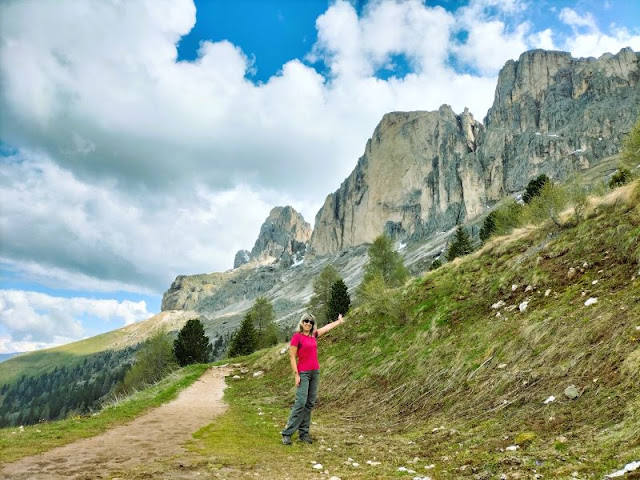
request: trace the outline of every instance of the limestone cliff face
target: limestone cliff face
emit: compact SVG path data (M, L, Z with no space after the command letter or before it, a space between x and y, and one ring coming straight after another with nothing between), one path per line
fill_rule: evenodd
M289 266L296 258L301 258L304 254L312 232L311 227L297 211L289 206L273 208L261 227L259 235L251 252L240 250L236 255L234 262L234 269L251 262L276 261L282 262L285 266Z
M606 54L599 58L574 59L568 53L537 50L523 53L517 61L509 61L500 72L494 102L482 126L466 111L458 117L447 105L434 112L393 113L385 115L375 130L354 170L337 191L329 195L317 216L309 250L316 255L324 255L371 241L383 232L405 239L426 238L436 231L448 229L463 221L471 220L481 214L489 204L508 194L522 190L531 179L542 173L554 179L564 179L573 173L595 165L602 159L618 152L623 136L628 133L640 114L640 54L624 48L616 55Z
M564 179L572 173L595 165L602 159L618 152L622 139L636 121L640 112L640 54L624 48L616 55L606 54L599 58L576 59L563 52L536 50L522 54L517 62L509 61L500 72L494 102L484 121L486 127L480 139L477 156L483 168L488 200L497 200L506 194L523 189L530 179L542 173L556 179Z
M195 310L202 300L213 295L224 285L237 274L221 273L212 273L213 274L185 275L178 275L170 287L163 295L161 307L162 311L173 310Z
M323 207L317 214L311 242L311 252L316 255L324 255L349 247L372 241L384 231L393 236L424 236L465 218L467 206L475 211L470 214L477 215L476 209L481 207L485 192L472 186L481 183L481 171L475 164L473 154L477 145L476 138L482 127L467 111L457 117L449 106L443 106L436 112L399 112L386 114L376 129L355 169L336 192L328 196ZM463 191L462 184L469 188Z

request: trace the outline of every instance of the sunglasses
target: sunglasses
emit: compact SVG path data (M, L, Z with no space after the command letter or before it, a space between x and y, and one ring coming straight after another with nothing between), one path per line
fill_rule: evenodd
M308 323L312 325L312 327L315 323L313 321L306 319L302 321L304 322L302 323Z

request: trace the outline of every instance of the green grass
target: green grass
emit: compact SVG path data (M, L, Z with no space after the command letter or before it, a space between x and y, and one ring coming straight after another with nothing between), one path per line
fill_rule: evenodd
M150 408L159 406L175 398L180 391L193 383L202 375L209 365L194 365L178 370L156 385L102 410L97 415L76 417L60 421L43 423L26 427L22 433L17 427L0 429L0 450L2 454L0 464L17 460L23 457L36 454L84 438L94 436L116 426L124 423L138 416Z

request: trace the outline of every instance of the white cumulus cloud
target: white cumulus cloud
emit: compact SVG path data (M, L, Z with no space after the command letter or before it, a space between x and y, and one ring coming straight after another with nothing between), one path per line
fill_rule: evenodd
M68 298L51 296L43 293L15 290L0 290L0 326L6 333L0 332L0 351L26 351L34 347L51 346L83 338L87 331L81 320L88 317L109 323L112 329L148 318L150 314L144 301L137 302L95 299L78 297Z
M236 250L252 247L262 223L274 205L293 205L310 223L324 200L353 169L382 114L396 110L435 110L444 102L460 113L466 106L481 121L492 101L499 68L528 48L560 48L579 56L596 56L628 46L640 51L639 33L619 27L600 28L593 14L568 7L556 13L568 32L536 27L525 16L532 4L523 0L473 0L453 11L418 0L372 0L359 13L349 1L334 1L316 21L317 41L304 58L291 58L266 82L252 82L253 60L230 40L202 42L196 61L177 61L177 44L196 24L196 10L192 0L130 0L122 3L99 0L13 0L0 5L0 140L17 151L0 157L0 264L17 279L76 290L125 291L160 295L177 275L230 269ZM58 320L69 338L77 338L83 324L42 311L32 315L49 334Z

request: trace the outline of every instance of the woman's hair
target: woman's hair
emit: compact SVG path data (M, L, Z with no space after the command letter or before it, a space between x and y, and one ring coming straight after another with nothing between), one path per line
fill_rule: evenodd
M305 312L302 316L298 324L296 331L299 332L303 332L303 324L304 320L310 320L314 322L311 332L312 336L314 334L317 329L317 323L315 317L311 313L307 312Z

